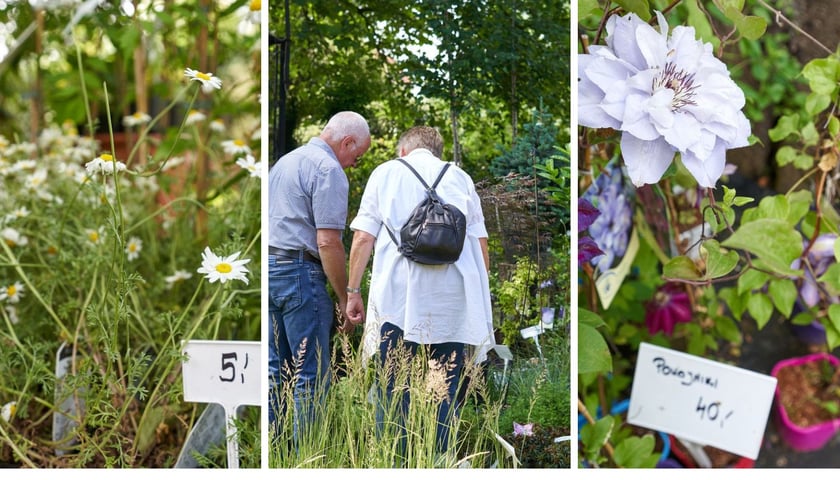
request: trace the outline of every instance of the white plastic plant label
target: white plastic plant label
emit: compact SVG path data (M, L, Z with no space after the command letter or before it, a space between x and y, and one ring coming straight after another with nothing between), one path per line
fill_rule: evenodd
M712 446L754 460L758 456L777 382L774 377L645 343L640 343L627 417L627 423L671 434L698 444Z
M224 408L227 420L226 427L228 442L228 468L238 468L238 444L235 440L236 429L233 421L238 407L242 405L261 405L261 380L260 343L252 341L218 341L192 340L183 343L183 352L186 358L182 365L184 400L190 402L219 404Z

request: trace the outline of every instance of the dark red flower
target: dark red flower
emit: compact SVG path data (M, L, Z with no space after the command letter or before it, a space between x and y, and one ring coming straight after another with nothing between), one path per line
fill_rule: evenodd
M587 200L583 198L578 198L578 232L581 232L589 228L595 221L600 214L600 211L596 208Z
M689 297L685 290L684 285L677 283L667 283L657 290L652 300L647 302L645 320L649 333L653 335L662 330L668 336L672 335L674 327L678 323L686 323L692 320L692 311Z
M578 265L583 265L590 262L594 258L604 253L590 236L581 234L584 231L590 227L600 214L600 211L596 208L586 199L579 198L578 203L578 231L579 235L578 252Z

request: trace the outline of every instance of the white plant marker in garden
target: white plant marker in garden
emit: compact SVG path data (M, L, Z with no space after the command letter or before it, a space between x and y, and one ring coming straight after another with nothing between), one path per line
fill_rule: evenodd
M672 434L685 444L710 445L755 460L759 452L776 386L776 378L693 355L641 342L638 354L627 417L627 423Z
M236 427L234 421L238 407L242 405L261 406L261 378L260 343L253 341L218 341L192 340L183 343L183 353L187 357L182 364L183 377L184 401L219 404L225 409L228 468L239 468L239 450Z
M509 364L513 359L513 355L509 347L505 345L496 344L493 348L501 359L504 361L503 372L502 376L501 385L503 387L507 385L507 372Z
M79 426L78 419L82 417L85 407L85 403L82 397L83 390L69 390L64 383L64 377L73 370L74 354L73 347L64 341L57 351L55 373L56 377L55 398L57 409L53 414L53 423L52 438L55 443L55 455L61 456L69 452L78 443L78 439L73 433Z
M538 336L549 329L553 329L554 319L554 313L555 309L549 307L543 310L542 315L538 324L533 326L522 329L520 331L521 336L525 339L534 338L535 343L542 362L546 363L539 343Z

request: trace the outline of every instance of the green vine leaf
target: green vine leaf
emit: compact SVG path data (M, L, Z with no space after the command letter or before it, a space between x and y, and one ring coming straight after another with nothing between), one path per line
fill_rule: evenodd
M612 372L612 358L607 344L601 333L596 329L600 326L604 324L603 320L597 315L590 311L583 309L578 309L578 374L605 372Z
M615 3L622 7L625 11L637 14L642 20L647 21L651 19L650 6L648 0L616 0Z
M586 458L597 458L600 449L606 444L610 437L613 429L615 420L612 416L606 416L603 418L599 419L593 424L588 423L580 429L580 437L586 453Z
M834 304L828 307L828 322L823 322L826 328L826 334L829 350L832 350L840 346L840 305Z
M743 224L727 239L721 244L726 247L740 249L751 253L762 259L774 272L786 276L801 276L801 271L791 269L790 264L801 255L803 249L801 235L784 220L772 218L764 218Z
M720 298L724 300L728 306L731 313L735 318L741 318L746 308L745 296L738 293L734 287L722 288L719 294Z
M798 293L798 291L794 282L789 279L775 279L770 282L768 292L771 299L777 310L786 318L790 318Z
M773 304L766 294L756 294L749 297L747 303L747 308L750 314L756 322L758 329L762 329L769 321L773 311Z
M765 32L767 27L767 23L762 17L747 15L742 15L734 21L736 28L743 37L749 40L758 40Z
M632 436L625 439L616 446L614 457L616 465L625 468L652 468L656 466L660 454L654 453L655 441L652 434L646 434L641 437Z
M725 252L721 251L720 244L715 240L711 239L704 241L700 249L701 255L706 265L706 270L705 279L711 279L718 278L726 275L733 271L737 265L740 257L736 251L729 251Z
M817 93L825 95L833 95L840 79L840 62L832 58L818 58L807 63L803 68L802 75L808 80L811 91Z
M692 260L686 256L678 256L672 258L666 263L663 266L663 276L667 278L690 280L698 280L704 277L697 267L693 260Z
M778 121L775 126L768 131L768 135L771 140L775 142L781 141L792 135L799 136L799 115L797 113L782 116Z

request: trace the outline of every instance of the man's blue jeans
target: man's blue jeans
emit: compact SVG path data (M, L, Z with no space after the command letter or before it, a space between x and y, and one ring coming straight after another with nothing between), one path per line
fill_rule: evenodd
M269 368L269 430L280 433L279 421L286 416L285 386L293 388L294 414L293 437L298 439L302 431L312 424L316 405L323 403L330 380L330 335L334 317L333 303L326 289L326 276L321 265L298 258L291 259L269 255Z
M388 359L388 355L400 355L407 351L412 359L417 353L419 344L404 340L402 329L390 323L383 322L380 333L379 358L378 362L380 379L382 381L381 375L386 375L385 393L380 392L376 412L377 430L381 432L384 427L386 412L391 404L395 389L403 392L397 421L403 436L401 440L401 449L404 454L406 450L404 419L408 413L410 398L407 387L394 385L399 376L394 370L394 365L399 363ZM438 453L446 452L449 446L450 424L458 414L457 396L465 360L465 344L452 342L438 344L424 345L427 358L436 360L443 364L448 364L452 368L447 370L447 386L448 394L438 407L435 445Z

